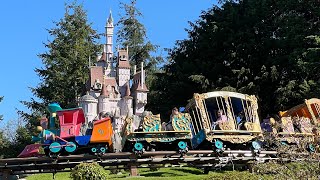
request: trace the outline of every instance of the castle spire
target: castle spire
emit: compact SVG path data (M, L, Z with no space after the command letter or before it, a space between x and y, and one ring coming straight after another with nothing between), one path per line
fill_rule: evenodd
M110 8L110 13L106 23L105 30L106 28L105 36L106 34L106 43L104 46L104 50L103 54L105 54L105 58L106 64L106 70L105 74L109 77L115 77L115 71L113 65L113 34L114 30L112 14L111 10Z
M107 27L108 25L113 27L113 21L112 12L110 8L109 18L108 16L107 23Z

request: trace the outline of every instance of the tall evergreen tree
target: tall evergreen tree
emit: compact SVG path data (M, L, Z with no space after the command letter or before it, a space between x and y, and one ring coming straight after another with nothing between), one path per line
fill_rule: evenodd
M88 68L88 58L95 59L96 53L101 50L101 46L97 43L98 35L96 31L91 28L91 23L88 23L87 14L82 5L78 5L75 1L69 5L65 4L65 12L64 16L60 21L55 23L55 27L47 31L53 39L44 45L48 50L48 51L39 55L42 60L44 68L36 68L35 71L41 79L40 84L36 87L31 89L34 95L39 101L32 98L31 101L23 101L22 103L28 107L31 111L31 114L20 111L21 116L29 121L29 125L38 124L37 117L45 112L45 107L51 102L57 102L64 108L74 107L77 105L76 98L82 94L84 90L84 85L88 78L89 69Z
M120 27L117 33L118 37L117 38L117 43L124 48L128 47L129 51L129 55L131 64L134 64L140 67L140 63L143 62L147 65L147 70L154 68L160 59L152 56L151 53L157 50L158 46L154 45L147 39L147 35L146 30L143 24L138 19L142 17L142 13L136 8L136 0L130 0L130 3L127 4L122 2L120 4L120 8L124 10L124 15L120 19L116 25Z
M225 1L220 7L216 6L202 13L199 20L195 23L191 23L191 27L188 31L189 38L177 43L170 53L173 62L165 66L166 72L160 76L161 80L158 89L165 98L159 99L157 104L164 107L174 104L185 105L194 92L205 92L215 90L228 90L257 95L262 115L287 109L301 102L306 98L319 97L320 75L317 71L319 67L319 28L320 5L316 0L308 1L280 0L276 1L256 0L242 0L240 1Z
M3 115L0 115L0 121L3 120ZM0 103L3 99L3 96L0 96Z
M157 66L164 61L161 55L152 55L153 53L156 54L156 52L159 48L158 46L153 44L148 40L147 36L147 32L143 24L138 19L142 17L142 13L136 8L136 0L130 0L130 4L122 3L120 5L124 12L124 14L120 19L117 24L119 27L117 34L117 43L124 48L128 46L130 61L131 65L136 65L139 69L141 62L144 62L146 71L146 83L149 89L148 102L146 108L154 107L153 102L155 102L158 97L158 91L154 88L157 84L158 79L156 74L162 71ZM160 112L156 109L152 109L156 112Z

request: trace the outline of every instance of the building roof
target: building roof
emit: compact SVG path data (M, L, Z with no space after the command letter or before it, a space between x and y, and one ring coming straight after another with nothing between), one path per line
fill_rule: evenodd
M141 71L137 72L137 73L133 75L133 80L140 80L141 76Z
M103 52L101 58L100 57L99 61L106 61L107 57L106 59L106 52Z
M113 23L112 13L110 9L109 19L108 17L108 23L111 24Z
M101 91L100 96L104 97L108 97L109 93L107 91L105 84L103 84L102 87Z
M101 66L93 66L91 67L90 68L90 87L93 87L96 79L97 79L101 82L99 83L103 83L103 67Z
M149 92L149 91L145 83L144 84L142 87L140 81L139 82L132 85L132 90L135 91L145 92Z
M125 96L123 97L128 98L133 98L129 95L131 95L130 86L128 81L126 84L126 89Z
M105 86L109 86L108 85L115 87L117 86L117 83L115 78L112 78L108 77L110 78L105 78L104 81Z
M88 94L87 94L83 96L78 100L81 102L85 102L83 101L88 102L96 102L97 100L92 96Z

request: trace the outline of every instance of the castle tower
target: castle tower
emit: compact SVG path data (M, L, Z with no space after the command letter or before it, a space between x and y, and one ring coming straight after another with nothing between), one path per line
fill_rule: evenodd
M109 16L110 17L108 17L105 28L106 44L104 45L103 52L99 60L98 61L97 66L102 66L104 69L104 75L107 77L115 77L115 72L113 64L114 63L113 58L113 34L114 28L112 15L111 10Z
M123 97L125 96L126 89L126 85L125 85L130 79L130 65L128 57L128 46L126 50L122 49L118 49L118 59L117 74L117 78L119 89L122 98Z
M107 61L114 61L112 60L113 56L113 34L114 28L112 14L110 9L110 12L109 17L106 23L105 30L106 28L106 47Z
M128 115L129 117L133 115L132 102L133 97L129 96L131 95L129 82L127 82L125 86L126 86L126 90L124 98L124 108L123 106L124 112L123 111L122 115L126 116Z
M92 96L88 94L83 96L82 96L79 101L80 105L82 108L84 112L86 120L86 123L91 122L92 122L97 115L97 105L98 101Z
M149 90L148 90L146 85L145 82L145 71L143 67L143 62L141 62L141 71L135 74L133 80L132 92L133 102L133 113L138 115L143 113L145 105L147 104L147 94Z
M109 102L106 88L104 84L103 84L100 96L98 98L98 110L99 114L101 112L107 113L105 112L110 112Z
M113 33L114 29L113 20L112 14L110 9L110 12L109 17L106 24L106 46L106 55L108 66L106 70L105 75L108 77L115 77L116 75L115 68L114 70L113 52Z

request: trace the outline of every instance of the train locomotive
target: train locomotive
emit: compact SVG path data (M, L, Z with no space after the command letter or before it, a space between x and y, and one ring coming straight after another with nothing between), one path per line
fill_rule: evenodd
M33 136L32 139L34 142L38 142L38 144L31 145L26 147L23 151L18 157L26 157L31 155L41 146L43 147L44 151L47 156L67 155L72 154L87 153L96 154L108 152L112 152L112 137L113 133L111 121L111 117L105 117L91 123L86 123L85 121L84 114L82 108L63 109L56 103L52 103L47 107L50 113L50 117L49 128L48 127L48 121L46 118L42 118L40 122L41 126L37 126L40 132L38 136ZM56 119L59 120L59 127L55 127L55 123Z

